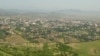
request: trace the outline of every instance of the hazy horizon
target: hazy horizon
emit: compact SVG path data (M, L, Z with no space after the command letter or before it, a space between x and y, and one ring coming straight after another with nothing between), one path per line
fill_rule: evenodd
M100 0L8 0L10 1L4 0L0 0L0 8L7 9L12 9L27 10L49 10L50 11L59 10L74 9L78 10L91 11L100 11L100 6L99 8L100 2L99 4Z

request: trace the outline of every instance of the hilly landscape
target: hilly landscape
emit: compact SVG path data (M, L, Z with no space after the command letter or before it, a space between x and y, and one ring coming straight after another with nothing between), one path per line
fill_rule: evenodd
M29 12L29 11L16 10L12 10L0 9L0 56L100 56L100 19L99 12L91 12L76 10L62 10L49 12L47 11L43 12L45 11L40 12L36 11Z

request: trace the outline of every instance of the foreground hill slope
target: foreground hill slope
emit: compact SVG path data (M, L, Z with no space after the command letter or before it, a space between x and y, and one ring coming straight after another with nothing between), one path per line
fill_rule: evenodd
M76 48L77 53L79 53L79 56L100 56L100 41L92 41L94 42L89 42L77 43L73 43L69 45L72 46L75 50Z

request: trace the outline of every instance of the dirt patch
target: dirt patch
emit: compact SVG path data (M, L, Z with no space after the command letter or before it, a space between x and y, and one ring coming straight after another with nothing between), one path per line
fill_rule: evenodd
M71 43L67 45L73 47L71 48L79 49L77 46L79 45L76 43Z
M93 56L99 56L100 54L100 49L96 48L90 48L89 52L90 51L89 53Z

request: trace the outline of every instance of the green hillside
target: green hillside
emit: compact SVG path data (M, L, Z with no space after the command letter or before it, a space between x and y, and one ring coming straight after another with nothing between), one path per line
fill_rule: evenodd
M72 47L76 49L76 50L79 55L80 56L100 56L100 41L95 41L91 42L87 42L81 43L76 43L70 44Z
M60 43L58 45L57 43L55 47L54 45L56 44L51 45L47 43L43 44L42 48L35 47L29 46L15 45L14 46L12 45L7 44L9 45L5 44L7 45L0 45L0 56L68 56L66 55L71 56L78 56L78 54L70 47ZM53 46L53 47L52 48L52 46Z

